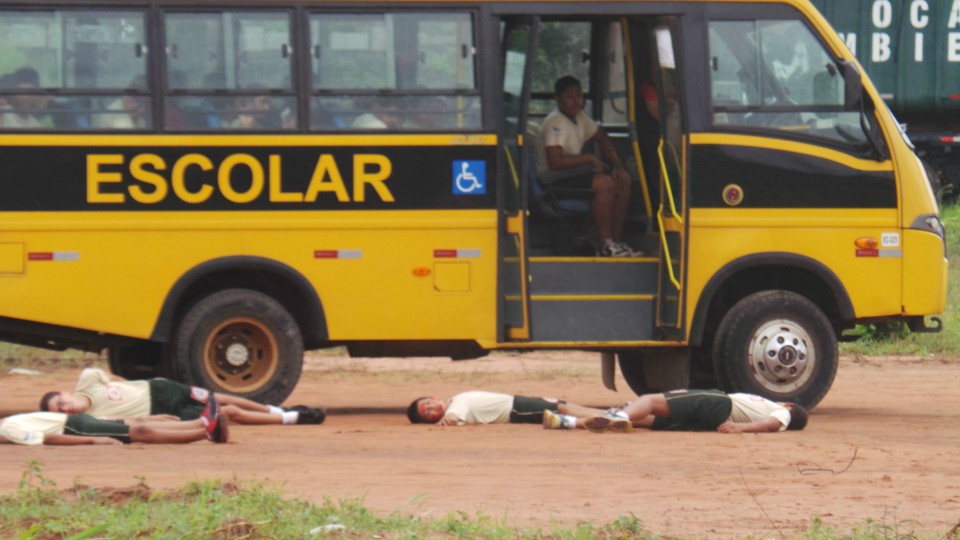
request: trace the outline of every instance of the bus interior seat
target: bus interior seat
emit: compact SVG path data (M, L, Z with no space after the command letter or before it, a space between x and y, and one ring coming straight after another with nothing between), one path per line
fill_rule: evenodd
M592 190L583 188L568 188L560 185L544 186L540 183L536 162L536 148L539 132L539 124L528 120L525 140L530 141L526 146L526 161L530 199L534 202L535 209L544 215L553 217L580 216L591 213L592 195Z

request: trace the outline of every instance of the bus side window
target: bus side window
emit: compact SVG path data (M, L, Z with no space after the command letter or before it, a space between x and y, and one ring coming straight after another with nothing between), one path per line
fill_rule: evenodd
M388 129L400 130L474 129L480 126L480 98L477 86L473 18L470 13L450 12L404 12L395 13L366 12L354 13L312 13L309 21L312 88L310 129L315 131Z
M291 43L292 14L288 11L239 11L193 12L170 11L165 14L165 48L167 71L166 110L177 112L185 129L198 130L283 131L296 129L299 125L293 79L294 67ZM165 120L167 129L177 129L175 117L168 114Z
M13 9L0 10L0 47L11 70L0 77L0 95L5 111L0 117L0 128L5 130L64 131L99 129L149 129L151 117L149 89L146 83L145 26L145 12L135 9L86 9L74 8L21 11ZM143 112L143 121L122 126L99 126L95 119L122 114L106 109L110 105L128 98Z

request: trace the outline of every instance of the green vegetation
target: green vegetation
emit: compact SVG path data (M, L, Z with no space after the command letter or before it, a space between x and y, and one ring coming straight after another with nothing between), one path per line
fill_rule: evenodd
M641 520L631 513L605 525L581 523L571 527L556 527L549 530L514 528L507 521L476 513L455 512L433 520L400 509L387 516L377 516L358 500L327 500L318 505L302 501L285 499L280 492L257 485L242 485L237 482L200 481L172 492L152 491L142 477L137 485L126 489L99 489L78 485L62 491L50 480L43 476L41 463L34 461L27 465L16 493L0 496L0 527L5 537L26 540L49 538L76 540L91 538L191 538L228 539L369 538L401 539L451 538L583 540L602 539L650 539L663 537L646 530ZM899 521L892 515L878 521L867 519L843 534L814 517L802 536L811 539L906 539L939 538L959 540L957 528L943 534L919 535L912 530L912 522Z

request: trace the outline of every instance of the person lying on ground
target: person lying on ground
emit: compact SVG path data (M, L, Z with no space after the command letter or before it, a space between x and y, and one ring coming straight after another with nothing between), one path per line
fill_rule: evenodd
M265 405L240 397L218 393L163 378L130 381L111 376L99 368L87 368L82 371L74 392L51 391L46 393L40 400L40 410L72 414L86 413L96 417L124 418L157 415L173 415L182 420L192 420L199 417L211 395L215 396L220 406L222 414L238 424L321 424L326 416L322 408L312 408L301 405L286 409L271 405Z
M116 445L134 443L169 444L183 444L205 439L218 443L226 443L229 439L227 417L219 414L215 399L211 399L198 419L182 421L167 418L147 417L120 419L101 419L84 413L70 414L55 412L36 412L19 414L0 419L0 443L12 443L26 445L75 445L98 444Z
M600 415L570 419L545 414L543 424L545 429L560 429L571 424L596 432L626 432L635 427L656 430L685 431L718 431L722 433L753 433L776 432L787 430L803 430L809 417L806 409L795 403L772 401L757 395L742 393L727 394L715 389L703 390L689 389L643 395L621 408L609 410Z
M603 414L603 410L581 406L552 398L529 397L484 391L468 391L455 395L445 402L435 397L423 397L415 399L407 408L407 416L411 423L434 423L441 426L452 425L524 423L537 424L543 422L544 411L560 412L565 415L588 417Z

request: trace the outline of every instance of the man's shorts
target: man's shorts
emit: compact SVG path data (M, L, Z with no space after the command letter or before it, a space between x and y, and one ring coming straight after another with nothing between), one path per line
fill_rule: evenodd
M510 423L540 424L543 420L543 412L546 410L556 412L559 404L564 402L554 400L535 397L514 396L514 398L509 420Z
M149 379L151 398L151 415L160 415L165 414L174 415L183 420L193 420L199 418L205 408L210 392L202 388L189 386L178 382L162 378Z
M99 419L84 413L68 415L64 430L65 435L89 436L102 437L110 437L127 444L131 442L129 431L129 426L120 420L111 420Z
M593 179L595 172L592 165L583 165L571 168L545 171L539 175L539 181L542 186L556 186L569 189L584 189L588 190L592 189Z
M732 403L729 397L720 390L676 390L663 393L670 410L670 417L656 417L650 429L659 430L686 431L714 431L723 423L729 419L732 408Z

